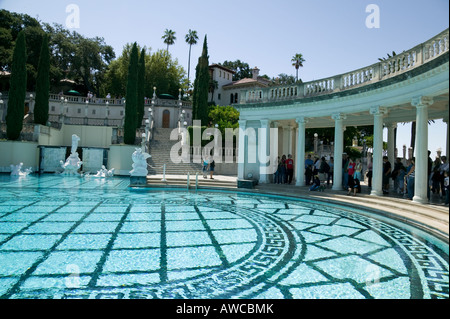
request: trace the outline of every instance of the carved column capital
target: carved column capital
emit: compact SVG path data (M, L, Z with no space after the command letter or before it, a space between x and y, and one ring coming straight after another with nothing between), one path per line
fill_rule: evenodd
M420 96L412 99L411 104L416 107L418 108L422 107L426 107L433 104L433 102L434 102L432 97L424 96Z
M331 116L333 120L337 121L338 120L345 120L347 118L346 114L340 113L334 113L336 114L332 114L332 116Z
M381 115L383 116L387 114L388 112L386 108L384 107L379 106L375 106L370 108L370 114L373 115Z
M301 116L302 117L297 117L295 120L297 124L304 124L308 123L309 119L308 121L308 118Z
M260 120L261 126L262 127L268 127L270 123L268 122L271 122L267 119L262 119Z
M247 121L248 120L240 120L238 121L239 125L239 129L240 128L244 130L246 129Z

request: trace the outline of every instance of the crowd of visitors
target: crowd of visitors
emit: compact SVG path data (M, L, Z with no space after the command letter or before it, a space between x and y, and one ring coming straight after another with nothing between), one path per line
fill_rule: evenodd
M405 160L401 158L396 158L394 165L391 164L387 156L383 156L382 187L383 194L388 195L391 187L391 179L393 182L393 187L392 192L405 198L412 199L414 195L415 169L415 158ZM308 154L304 162L304 173L305 183L309 188L310 191L323 191L333 184L333 176L335 164L332 156L327 158L315 156ZM371 160L367 161L366 167L364 169L361 159L349 157L346 153L343 153L342 160L342 188L346 190L348 195L356 196L357 193L361 193L361 183L367 178L366 185L371 189L373 173ZM433 161L429 156L428 161L428 199L431 196L438 196L442 199L445 199L445 204L449 204L449 165L446 156L439 156ZM294 162L290 153L288 156L284 155L278 158L276 170L274 174L274 183L279 184L289 184L293 183Z

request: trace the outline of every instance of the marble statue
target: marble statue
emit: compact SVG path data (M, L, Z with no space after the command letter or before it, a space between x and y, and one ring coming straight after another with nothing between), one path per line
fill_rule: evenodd
M63 170L62 174L67 175L79 175L78 169L79 170L80 169L83 162L80 159L77 152L76 152L80 138L75 134L73 134L72 137L72 142L71 153L69 157L67 158L65 162L61 161L60 162L61 166Z
M93 177L110 177L114 176L114 170L116 169L112 168L111 170L105 169L107 168L103 165L102 164L102 168L98 171L96 175L93 175Z
M80 140L80 138L75 134L72 135L72 139L71 154L77 153L76 152L76 151L78 147L78 143Z
M32 173L32 169L31 167L24 170L22 170L23 164L22 162L17 165L10 165L11 169L11 176L26 176L31 173Z
M148 172L147 165L147 159L152 156L151 155L143 151L142 148L136 148L134 153L132 155L133 165L132 163L133 170L130 171L130 175L133 176L147 176Z

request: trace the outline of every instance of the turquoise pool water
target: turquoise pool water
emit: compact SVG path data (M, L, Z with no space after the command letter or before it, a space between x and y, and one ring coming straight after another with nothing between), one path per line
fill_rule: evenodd
M449 252L441 250L435 240L372 215L348 208L305 200L255 195L235 192L129 189L129 178L95 179L49 175L18 178L2 175L0 179L0 298L202 298L293 298L297 299L314 298L449 298Z

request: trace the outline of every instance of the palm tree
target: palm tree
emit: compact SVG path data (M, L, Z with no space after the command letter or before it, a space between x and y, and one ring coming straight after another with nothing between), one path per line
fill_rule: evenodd
M170 30L166 29L165 32L165 33L162 37L163 40L164 38L164 43L167 44L167 53L169 50L169 45L173 45L174 44L176 39L175 35L175 31Z
M188 70L188 84L189 86L190 70L190 66L191 50L191 46L197 44L198 37L197 35L197 31L189 29L189 31L187 35L186 33L185 40L187 44L188 42L189 46L189 51Z
M392 51L392 57L388 52L387 57L383 58L378 58L379 61L382 62L387 60L397 55L395 51Z
M305 61L301 53L296 53L290 61L294 63L292 64L296 69L296 81L298 81L298 71L299 67L303 67L303 64L301 63L305 62Z

